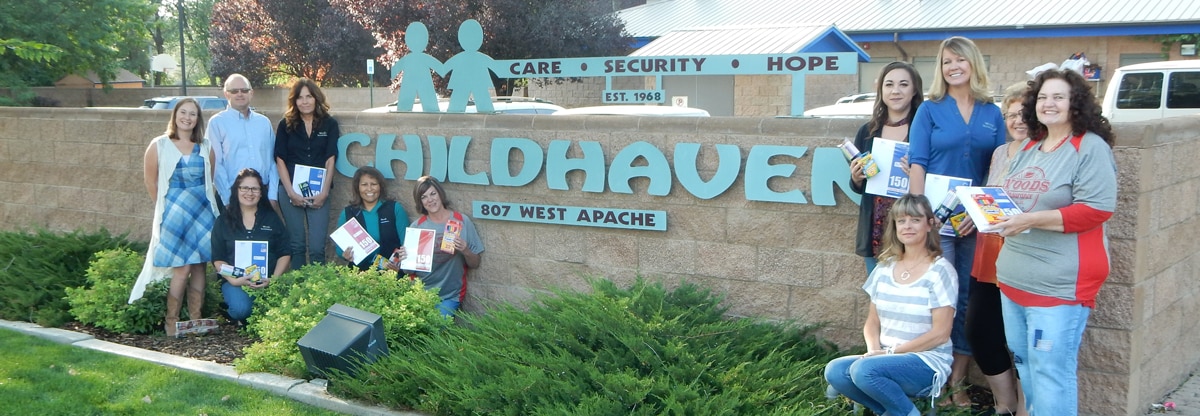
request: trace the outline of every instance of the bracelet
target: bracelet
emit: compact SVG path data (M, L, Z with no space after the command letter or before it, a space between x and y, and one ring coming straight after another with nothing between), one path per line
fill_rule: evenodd
M895 348L890 346L884 348L884 353L888 355L891 355L895 353Z

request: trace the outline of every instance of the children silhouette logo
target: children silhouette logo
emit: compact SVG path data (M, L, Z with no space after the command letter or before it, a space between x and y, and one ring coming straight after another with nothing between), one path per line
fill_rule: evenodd
M429 38L428 30L422 22L414 22L407 26L404 36L405 44L411 52L400 59L392 66L392 77L395 78L398 74L403 73L404 77L401 82L398 95L397 111L412 111L416 97L420 98L422 109L426 112L439 112L438 97L434 88L431 71L441 74L445 72L443 64L437 59L425 52Z
M483 41L483 29L477 20L469 19L460 24L458 35L459 43L464 50L443 63L424 51L428 47L429 35L427 27L422 22L413 22L408 26L404 35L404 42L410 52L392 65L392 78L403 73L398 94L397 111L412 111L415 101L419 98L423 112L440 112L438 97L434 88L432 72L449 78L448 89L452 90L447 112L465 112L467 105L473 97L478 113L493 113L492 99L489 90L492 78L489 68L495 61L489 56L478 51Z
M444 67L449 78L448 88L452 90L448 112L464 112L470 98L474 96L477 112L486 113L494 112L489 91L491 79L489 68L494 61L491 57L478 51L483 42L483 31L479 22L473 19L465 20L460 26L458 33L459 44L464 50L445 62Z

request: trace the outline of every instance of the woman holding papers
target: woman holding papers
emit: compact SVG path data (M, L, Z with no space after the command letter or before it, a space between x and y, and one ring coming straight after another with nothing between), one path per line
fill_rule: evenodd
M329 209L326 205L332 183L329 174L333 172L337 151L336 143L340 135L339 123L328 114L329 106L322 91L314 82L306 78L300 78L291 86L285 116L278 124L275 143L275 158L282 188L288 197L285 203L281 197L280 208L290 232L292 269L298 269L305 264L325 262L325 243L328 235Z
M997 224L1006 240L996 263L1007 343L1014 354L1030 415L1075 415L1078 411L1077 382L1077 358L1081 339L1098 291L1110 272L1105 222L1114 214L1117 197L1117 171L1112 149L1114 135L1108 122L1102 115L1088 81L1074 71L1048 70L1038 75L1024 97L1022 117L1029 128L1029 139L1024 142L1012 163L1003 188L1024 213L1005 218Z
M997 233L979 233L971 277L968 306L966 312L966 333L979 368L986 377L994 399L994 409L997 414L1027 415L1023 405L1023 396L1013 370L1013 364L1004 334L1004 324L1001 312L1000 291L997 285L995 268L997 255L1005 239ZM1021 117L1024 96L1029 84L1025 82L1020 82L1007 89L1001 105L1006 124L1008 142L994 150L986 186L1001 186L1009 165L1020 145L1028 136L1028 129Z
M438 308L443 316L452 316L458 309L465 298L467 282L467 269L479 267L484 246L470 218L450 209L450 203L440 183L431 176L423 176L417 180L413 195L417 210L422 215L409 226L415 228L436 230L435 247L433 251L432 268L429 272L412 272L415 276L421 278L427 288L438 288L441 299ZM409 256L407 250L402 246L397 252L397 258L401 261ZM447 242L447 229L451 230L452 248L443 243Z
M910 397L936 396L948 377L952 359L952 346L949 338L955 309L958 280L951 264L941 256L937 223L929 203L923 195L907 194L898 199L890 208L884 248L879 257L880 262L862 287L870 297L863 334L868 350L864 355L837 358L826 365L824 377L837 392L868 408L877 415L914 415L918 413Z
M271 278L279 276L290 269L289 234L265 196L269 190L260 173L249 167L240 171L232 187L226 210L218 219L213 229L212 243L213 264L222 280L221 291L227 306L228 318L239 326L244 326L252 310L252 299L243 288L259 289L268 286ZM265 253L266 259L260 259Z
M155 203L152 225L152 236L145 264L131 293L130 303L142 297L146 285L166 276L170 277L164 328L168 336L174 337L183 298L186 291L190 319L200 319L204 299L205 265L212 257L210 241L212 227L218 210L213 187L213 152L210 141L204 138L204 121L196 100L188 98L180 101L172 112L165 134L154 139L144 153L144 180L147 191Z
M984 184L992 152L1005 141L1004 120L1000 110L993 102L989 92L987 70L982 54L970 39L955 36L942 41L937 57L939 78L931 84L930 99L918 108L910 130L910 193L942 195L947 189L926 189L927 173L970 180L972 185ZM969 280L976 242L972 232L973 227L968 218L959 228L956 236L944 236L941 241L943 256L953 264L959 278L958 293L952 336L955 354L951 383L952 394L941 405L954 404L961 407L970 406L971 402L964 387L971 351L965 336L964 326L969 290Z
M913 66L904 62L891 62L883 68L876 82L876 97L871 120L861 126L854 140L855 147L864 152L871 152L876 137L903 142L908 142L909 125L917 109L924 99L921 78ZM877 263L875 257L882 249L881 244L883 233L887 226L887 213L895 198L866 193L866 177L864 173L864 158L857 158L850 162L851 189L862 195L856 236L855 253L863 257L869 275Z
M366 253L365 259L355 265L361 270L388 268L397 270L395 266L388 261L393 252L402 246L406 228L411 221L401 204L388 198L386 182L381 172L373 167L365 166L359 168L352 179L355 189L349 205L339 215L338 222L339 226L346 224L351 219L355 219L359 224L380 246L375 252ZM352 246L344 250L339 247L334 247L338 254L349 263L354 264L355 251Z

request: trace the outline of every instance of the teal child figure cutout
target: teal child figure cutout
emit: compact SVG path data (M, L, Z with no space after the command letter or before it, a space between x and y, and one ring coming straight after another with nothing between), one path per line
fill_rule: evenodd
M490 94L488 90L491 83L491 75L488 68L493 62L492 58L478 51L483 42L483 32L480 23L472 18L463 22L460 26L458 34L459 44L465 50L447 60L444 65L447 75L453 72L449 79L448 88L452 90L448 112L464 112L469 99L473 96L477 110L480 114L493 112L493 108Z
M431 70L440 74L444 72L443 64L435 58L425 52L429 38L428 30L422 22L414 22L407 26L404 36L405 43L410 52L395 62L391 69L393 79L402 71L404 76L399 89L397 105L397 111L412 111L416 97L420 98L422 109L426 112L440 112L438 97L434 88Z

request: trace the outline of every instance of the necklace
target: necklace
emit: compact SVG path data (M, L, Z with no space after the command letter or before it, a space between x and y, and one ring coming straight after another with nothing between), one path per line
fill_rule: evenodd
M918 260L916 263L909 267L905 268L905 270L899 275L898 279L902 282L907 282L912 276L911 271L919 267L924 264L924 261ZM899 266L899 263L896 264Z
M888 127L899 127L905 125L909 123L911 119L906 116L906 117L894 122L889 120L885 121L884 125Z

